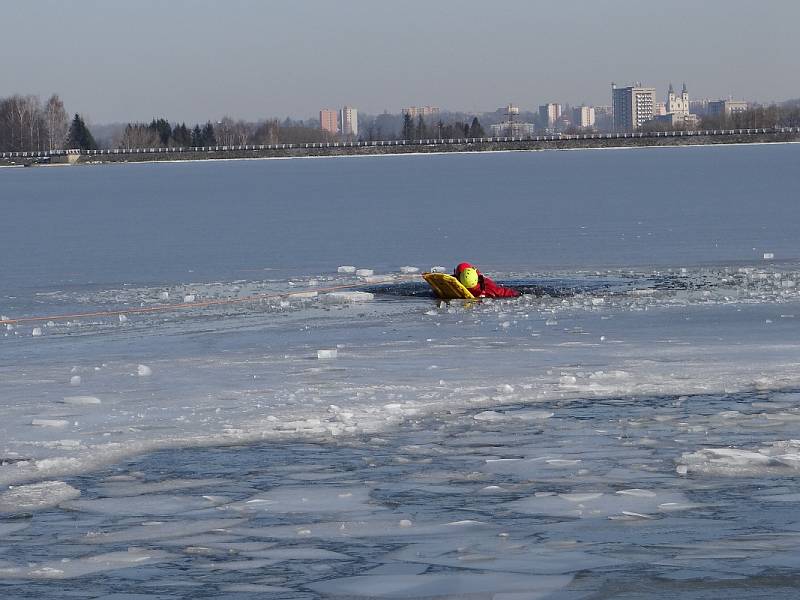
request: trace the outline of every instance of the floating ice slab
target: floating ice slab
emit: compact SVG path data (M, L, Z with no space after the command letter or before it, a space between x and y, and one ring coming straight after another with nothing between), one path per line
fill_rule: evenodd
M220 502L203 497L155 495L148 496L105 498L78 500L70 502L65 505L68 509L108 514L143 515L167 515L178 514L217 506Z
M69 558L24 566L0 568L0 579L69 579L119 569L146 565L168 560L173 557L165 552L157 550L130 549L126 552L113 552L97 555L71 559Z
M140 363L137 367L137 375L140 377L148 377L152 375L152 369L148 366Z
M107 544L141 542L179 538L187 538L198 534L230 528L244 523L243 519L198 519L182 521L156 522L150 524L136 526L114 532L90 531L80 541L90 544Z
M507 503L504 507L518 512L553 517L604 518L631 513L642 515L688 509L694 506L683 493L636 489L627 489L615 493L593 492L581 492L546 495L538 495Z
M400 268L400 272L406 274L410 274L419 272L419 268L418 267L408 266L404 266Z
M374 598L399 598L456 597L507 592L524 592L525 600L537 600L567 586L572 580L572 576L530 576L511 573L480 574L462 573L434 573L417 575L366 575L336 579L312 583L308 587L317 592L327 595L354 597L366 596Z
M283 514L298 513L347 513L363 511L374 512L385 508L370 502L370 487L341 487L321 485L317 486L288 486L275 489L247 500L231 504L224 508L244 512L266 512Z
M63 403L71 405L97 405L101 404L101 400L99 398L92 396L68 396L63 398Z
M370 269L358 269L354 272L357 276L366 277L374 275L374 270Z
M317 352L317 358L322 360L333 359L337 358L338 353L337 349L318 349Z
M374 299L374 294L368 292L354 291L343 291L339 292L330 292L321 296L321 301L327 304L346 304L350 303L370 301Z
M339 266L337 270L338 273L344 273L348 274L355 273L356 271L356 267L354 266L349 265L345 265L343 266Z
M15 486L0 494L0 512L17 513L38 510L58 505L66 501L72 500L80 496L80 491L62 481L45 481L37 483Z

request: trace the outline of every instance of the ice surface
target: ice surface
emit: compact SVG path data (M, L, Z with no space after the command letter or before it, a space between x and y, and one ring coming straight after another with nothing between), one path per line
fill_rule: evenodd
M317 359L332 359L336 358L338 353L337 349L321 349L317 351Z

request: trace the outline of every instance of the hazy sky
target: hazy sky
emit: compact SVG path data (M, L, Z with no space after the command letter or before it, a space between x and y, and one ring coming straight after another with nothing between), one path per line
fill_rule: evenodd
M69 112L82 112L94 123L149 119L154 116L194 122L228 115L248 119L315 116L321 107L355 106L365 113L398 112L402 106L430 104L465 111L485 111L514 101L524 110L549 101L609 105L611 80L623 85L637 80L656 87L660 98L671 80L678 87L685 79L692 97L733 97L766 102L800 96L800 3L796 0L588 0L551 1L403 0L73 0L6 1L0 19L0 95L60 93Z

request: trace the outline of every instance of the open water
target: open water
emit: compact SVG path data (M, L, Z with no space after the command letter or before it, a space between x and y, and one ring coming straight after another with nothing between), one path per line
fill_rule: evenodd
M6 323L0 336L0 593L3 597L160 598L466 598L495 599L794 597L800 572L800 439L800 353L799 148L793 145L119 165L0 170L0 314L9 319L182 304L181 310ZM464 261L528 292L520 299L469 304L436 302L414 272Z

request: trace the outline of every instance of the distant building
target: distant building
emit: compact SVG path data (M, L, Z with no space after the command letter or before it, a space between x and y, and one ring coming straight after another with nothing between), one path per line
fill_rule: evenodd
M490 126L493 137L527 137L535 135L535 126L533 123L521 122L511 122L507 121L498 124L494 124Z
M727 116L745 111L750 107L747 102L728 99L728 100L709 101L707 105L707 114L711 116Z
M339 131L338 122L338 115L337 111L329 109L322 109L320 112L320 125L321 129L335 135Z
M340 110L341 133L347 137L351 136L356 137L358 134L358 118L357 109L346 106Z
M667 96L666 109L667 114L673 113L679 115L688 116L690 113L689 107L690 105L687 87L685 83L683 85L682 92L680 96L675 93L672 83L670 83Z
M668 90L664 113L654 115L654 122L665 124L671 127L684 127L688 129L696 126L698 122L698 116L690 113L690 105L689 96L686 84L684 83L680 97L675 92L672 84L670 82Z
M573 117L572 121L575 126L581 128L594 128L596 120L595 113L595 108L590 106L581 106L573 109Z
M547 103L549 104L540 105L539 110L539 115L542 125L546 129L553 129L556 123L561 116L561 105L556 103Z
M521 122L515 121L519 114L519 107L513 104L509 104L505 107L506 117L506 121L496 124L490 126L493 137L527 137L532 136L535 132L535 125L532 123Z
M595 127L602 131L608 131L613 129L613 111L611 106L594 106L595 114Z
M401 109L401 112L404 116L407 115L411 117L411 119L417 119L420 115L425 119L438 120L440 113L440 108L432 106L423 106L419 107L415 106L405 108Z
M643 123L650 120L655 116L656 98L656 90L652 87L644 87L639 84L633 86L618 88L612 82L612 95L613 127L615 131L623 132L634 131L640 128Z

